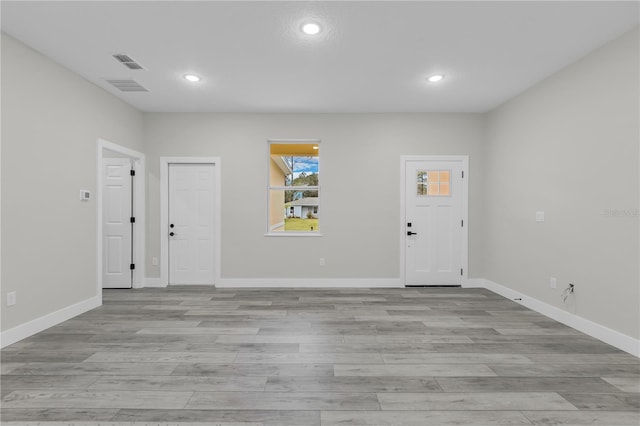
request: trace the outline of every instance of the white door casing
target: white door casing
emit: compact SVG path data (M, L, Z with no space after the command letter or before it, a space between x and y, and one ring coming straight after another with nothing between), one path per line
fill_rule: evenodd
M135 265L132 275L132 284L133 288L143 287L145 282L145 262L140 260L145 259L145 190L146 186L145 181L146 163L145 154L99 138L97 142L96 159L96 204L96 221L97 225L96 234L96 296L101 304L105 265L104 264L105 233L104 228L104 211L105 197L104 190L105 168L104 164L108 159L116 157L121 158L128 158L135 170L136 175L133 184L133 209L136 215L132 238L134 250L133 257Z
M132 214L132 186L130 173L131 169L131 162L129 158L103 158L103 217L102 284L102 288L132 288L132 273L130 267L132 260L132 229L130 221Z
M168 216L169 226L165 237L169 239L168 251L169 257L169 284L187 284L210 285L214 284L215 274L215 205L216 201L215 190L215 164L169 164L168 169L169 178L168 187Z
M467 260L467 180L467 157L403 157L402 164L403 195L402 200L403 219L402 230L402 250L404 281L406 285L459 285L466 278Z

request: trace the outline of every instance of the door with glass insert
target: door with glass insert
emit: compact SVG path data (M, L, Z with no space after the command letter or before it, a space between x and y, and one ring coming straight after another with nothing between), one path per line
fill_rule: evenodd
M405 283L409 285L460 285L462 273L463 205L462 176L463 167L462 161L416 160L406 160L405 165L405 229L403 237L405 241Z

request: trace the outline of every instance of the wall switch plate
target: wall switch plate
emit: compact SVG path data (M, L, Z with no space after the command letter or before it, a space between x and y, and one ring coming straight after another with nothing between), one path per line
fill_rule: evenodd
M158 266L159 262L158 264L158 258L156 257L152 257L152 265L154 266Z
M80 202L81 201L89 201L91 198L91 192L88 190L80 190L79 195Z
M543 211L537 211L536 214L536 222L541 223L545 221L545 212Z
M554 277L550 277L550 282L549 280L550 288L552 289L556 289L557 287L557 279Z
M7 306L11 306L16 305L17 301L16 292L14 291L12 292L8 292L6 296L6 300Z
M320 266L325 266L325 258L320 258L319 263Z

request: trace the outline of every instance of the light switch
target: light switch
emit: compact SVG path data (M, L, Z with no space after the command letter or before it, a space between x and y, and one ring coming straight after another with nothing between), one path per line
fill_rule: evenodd
M545 212L543 211L537 211L536 214L536 222L541 223L545 221Z
M15 291L11 291L13 292L8 292L6 296L6 302L7 306L11 306L16 305L17 302L16 293Z

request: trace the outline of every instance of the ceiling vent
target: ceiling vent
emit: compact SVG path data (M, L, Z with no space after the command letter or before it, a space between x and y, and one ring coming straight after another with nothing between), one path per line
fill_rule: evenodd
M110 79L106 79L107 82L115 87L121 91L126 92L147 92L149 91L134 80Z
M113 57L128 68L134 70L140 70L144 69L142 66L129 56L125 54L114 54Z

